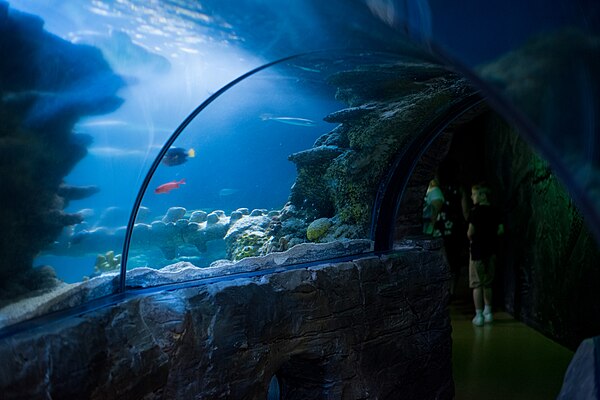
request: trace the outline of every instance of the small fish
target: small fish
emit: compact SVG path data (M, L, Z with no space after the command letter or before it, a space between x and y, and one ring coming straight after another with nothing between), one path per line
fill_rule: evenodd
M293 66L302 70L310 72L320 73L321 71L317 69L307 67L295 64L293 64Z
M195 158L195 150L192 148L186 151L185 149L177 147L171 147L166 153L162 160L162 163L168 166L173 166L180 165L186 162L188 158Z
M102 119L100 120L95 120L78 123L77 127L108 127L123 126L127 126L127 122L123 121L124 120L110 119Z
M178 188L181 184L185 184L185 179L181 179L180 181L173 181L160 185L153 191L157 194L169 193L172 190Z
M307 126L305 127L314 126L317 124L315 122L309 119L293 117L284 117L286 116L277 117L270 114L263 114L260 116L261 120L265 121L269 120L278 122L291 125L302 126Z
M229 196L234 194L238 192L238 189L224 188L223 188L218 193L220 197Z

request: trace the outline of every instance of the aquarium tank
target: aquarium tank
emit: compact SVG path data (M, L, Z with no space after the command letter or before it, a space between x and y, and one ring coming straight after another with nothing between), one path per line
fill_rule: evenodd
M438 0L263 1L259 0L117 0L14 0L0 1L2 128L0 143L2 254L0 265L0 327L5 328L36 318L138 290L256 271L257 258L273 269L371 252L390 251L401 238L393 235L406 180L434 138L424 134L445 129L445 116L457 117L486 100L548 161L583 213L596 240L600 238L600 204L598 111L600 102L599 4L585 1L529 2L497 1L454 4ZM310 257L299 251L312 244Z

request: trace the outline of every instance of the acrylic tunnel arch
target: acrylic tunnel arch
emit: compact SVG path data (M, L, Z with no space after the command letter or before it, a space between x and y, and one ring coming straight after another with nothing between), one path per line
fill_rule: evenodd
M273 255L275 265L290 265L306 261L326 260L373 250L369 235L372 210L378 183L385 172L390 159L410 137L412 131L406 127L382 146L375 137L380 130L390 131L386 125L374 124L367 133L356 122L386 111L372 106L373 101L418 92L423 82L456 75L444 67L431 61L430 55L411 49L403 54L356 51L315 52L287 58L266 65L240 77L209 98L185 120L162 149L146 178L136 201L127 232L122 269L130 278L121 281L122 287L135 288L174 283L170 280L137 279L152 269L172 274L174 270L191 280L201 279L219 267L225 275L238 270L231 263L258 256ZM310 260L294 254L275 255L314 244L332 244ZM443 94L428 100L438 102L441 108L454 103L453 88L445 88ZM187 173L203 183L194 196L178 196L192 186L183 178ZM157 219L142 221L138 210L149 205L160 210ZM194 155L173 162L169 151L186 152L194 148ZM200 263L205 271L190 272ZM245 194L245 204L235 199ZM410 97L402 104L407 107L411 104ZM385 123L400 123L395 117ZM157 255L150 263L148 253ZM137 252L132 263L132 249Z
M119 291L123 292L125 288L125 282L130 243L135 223L144 194L148 188L151 179L157 168L169 149L178 137L198 114L219 96L237 83L259 71L281 62L293 59L299 56L292 56L269 63L259 67L239 77L223 87L213 94L193 111L178 127L171 136L165 143L150 167L146 175L134 202L126 230L121 261L121 267L119 287Z

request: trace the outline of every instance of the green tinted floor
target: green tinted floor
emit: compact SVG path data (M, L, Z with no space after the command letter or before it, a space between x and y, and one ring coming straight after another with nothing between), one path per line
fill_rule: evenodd
M504 399L519 400L556 399L562 385L562 381L573 352L557 344L534 330L515 320L508 313L496 313L494 324L481 327L472 326L472 306L466 302L455 302L450 305L453 333L453 373L455 382L456 400L484 399L489 400Z

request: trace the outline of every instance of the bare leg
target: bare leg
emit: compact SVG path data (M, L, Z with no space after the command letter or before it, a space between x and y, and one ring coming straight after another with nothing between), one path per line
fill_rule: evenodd
M483 305L483 289L480 287L473 289L473 299L475 307L475 316L472 321L473 324L477 326L484 326Z
M483 310L484 303L483 300L483 291L481 287L477 288L473 288L473 297L474 305L476 310Z
M484 288L483 291L483 300L485 305L491 307L492 303L492 288Z

